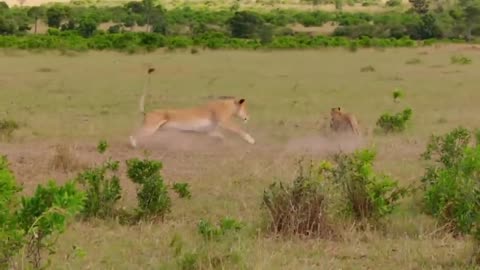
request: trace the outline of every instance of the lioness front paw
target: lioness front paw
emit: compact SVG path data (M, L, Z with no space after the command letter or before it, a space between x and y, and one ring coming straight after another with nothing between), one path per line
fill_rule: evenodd
M253 137L247 134L246 136L245 134L245 139L248 143L253 144L255 144L255 141Z

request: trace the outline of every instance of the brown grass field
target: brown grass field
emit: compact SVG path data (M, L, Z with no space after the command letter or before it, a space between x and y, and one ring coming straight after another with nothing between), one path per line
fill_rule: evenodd
M361 50L354 53L341 49L290 51L201 51L197 54L181 51L131 55L107 52L70 53L2 51L0 65L0 118L13 119L21 124L12 141L0 143L0 154L7 154L18 181L23 184L26 193L32 192L36 185L55 178L59 183L73 177L80 169L106 159L96 152L96 142L105 138L110 145L107 155L122 161L134 157L143 157L145 152L164 163L163 173L167 182L189 182L193 197L189 200L178 199L174 194L172 211L163 223L123 226L114 221L74 222L60 238L57 253L53 255L51 269L180 269L171 242L175 236L184 242L183 252L198 252L208 258L228 258L218 263L222 269L466 269L471 250L471 240L440 233L436 221L421 213L418 196L404 199L399 210L390 217L384 230L355 231L345 227L341 239L329 240L275 237L261 230L264 218L260 203L263 190L275 180L291 180L295 172L295 161L303 156L319 159L341 149L348 151L361 146L372 146L378 151L376 168L394 176L403 185L420 182L423 169L419 156L431 134L441 134L461 125L471 129L480 127L479 84L480 55L477 48L460 44L411 49ZM258 141L252 146L232 134L222 142L202 135L159 133L136 150L128 146L128 135L140 122L138 104L148 64L156 67L146 105L147 109L166 107L183 107L201 104L211 95L230 95L246 98L251 120L244 127ZM195 225L202 218L215 221L227 215L248 224L248 230L232 241L204 243ZM361 141L333 135L328 128L329 109L340 105L358 117L363 135ZM407 106L413 109L413 121L404 133L397 135L380 135L374 132L375 123L380 114L400 110ZM120 206L130 208L135 207L135 186L127 179L122 177L123 195ZM451 64L450 59L454 54L469 57L473 62L467 65ZM402 88L406 95L400 103L393 103L391 96L394 88ZM81 247L85 256L72 256L72 246ZM361 72L362 66L374 66L374 72ZM215 269L214 265L206 263L200 269ZM54 156L59 152L64 154L60 161ZM67 150L55 150L57 145L63 145ZM66 173L58 162L65 162Z

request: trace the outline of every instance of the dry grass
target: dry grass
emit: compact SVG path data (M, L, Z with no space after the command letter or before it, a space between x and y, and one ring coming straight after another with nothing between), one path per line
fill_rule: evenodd
M59 144L54 147L54 153L52 158L50 161L50 167L54 170L60 170L64 172L69 172L78 170L85 167L79 159L76 153L75 147L65 144Z
M348 149L361 145L375 145L378 151L376 167L391 174L403 184L417 183L423 172L419 157L430 134L446 132L459 125L474 128L480 116L478 82L480 54L463 46L444 46L438 48L370 50L360 50L355 53L340 49L272 52L216 51L201 51L193 56L188 52L161 52L131 56L114 53L86 53L63 57L55 53L35 54L7 51L0 62L0 81L4 90L0 92L0 114L26 124L15 134L13 142L0 144L0 152L8 155L18 179L29 193L38 183L53 177L62 181L73 174L50 167L51 147L61 142L75 148L80 160L99 161L103 158L96 152L95 145L101 139L107 139L111 146L107 154L118 160L144 156L144 150L131 150L127 144L127 136L139 122L138 101L141 94L145 68L151 63L157 70L152 77L152 87L147 100L147 109L158 107L182 107L204 103L207 96L240 96L247 99L252 120L244 127L256 138L257 144L250 146L232 134L223 143L195 134L159 134L146 145L151 158L163 160L166 182L188 182L193 195L190 200L173 199L173 211L162 224L145 224L132 227L121 226L114 222L75 223L60 239L60 246L52 261L52 269L177 269L179 260L188 252L200 252L216 258L228 250L230 256L223 269L466 269L470 250L470 240L455 239L438 231L435 222L419 212L418 200L406 199L384 230L357 232L347 228L343 229L342 238L334 241L306 240L295 238L275 238L262 232L263 223L260 203L263 189L276 179L292 179L296 160L301 154L319 158L339 149ZM204 244L196 231L196 224L202 218L216 220L228 215L249 225L227 248L220 244ZM329 109L338 105L357 115L364 138L353 146L349 139L335 137L327 130ZM372 131L380 114L387 111L392 112L409 105L414 113L412 124L404 134L384 136L375 135ZM125 177L121 179L124 192L120 206L130 207L135 205L135 188ZM181 254L177 256L169 244L176 233L185 241ZM450 65L450 57L461 54L473 60L470 65ZM396 105L390 95L395 88L403 88L406 96ZM85 256L72 256L72 244L85 250ZM422 65L406 65L406 60L420 58ZM375 72L358 72L365 65L375 66ZM49 68L56 72L37 72L41 68Z

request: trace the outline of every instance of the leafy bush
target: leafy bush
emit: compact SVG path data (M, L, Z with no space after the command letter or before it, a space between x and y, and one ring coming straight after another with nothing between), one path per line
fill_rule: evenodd
M2 119L4 120L0 120L0 140L10 140L12 137L13 132L19 128L19 126L17 122L13 120L8 120Z
M103 154L108 148L108 144L106 140L102 140L98 143L97 148L97 152L100 152L98 153Z
M85 206L82 213L85 218L96 217L103 218L115 216L115 206L117 202L121 197L121 191L120 180L117 174L119 166L119 162L109 160L100 166L88 169L78 175L76 179L84 188L86 192L86 199Z
M425 189L424 202L425 212L437 218L445 225L448 230L455 233L471 233L475 228L479 226L480 211L478 207L480 203L480 195L478 191L480 187L480 146L478 140L476 146L470 146L471 134L467 129L460 127L442 136L432 136L426 150L422 155L423 159L428 161L433 159L433 163L427 165L425 174L422 180Z
M376 125L380 128L386 133L395 132L400 132L405 130L406 126L406 125L411 118L412 114L412 109L408 108L403 111L392 115L388 113L386 113L382 114L378 120L377 119Z
M35 194L31 197L22 197L21 208L18 213L18 220L19 224L26 236L26 243L27 257L35 269L42 267L42 251L46 249L51 251L57 239L56 235L64 231L69 220L82 210L85 197L84 194L76 189L74 182L68 182L62 186L58 186L54 181L49 181L46 186L39 185L36 190Z
M292 234L315 235L323 237L330 237L333 231L327 215L328 208L327 207L328 202L329 182L325 180L329 178L331 163L325 162L316 168L311 164L306 170L299 163L299 170L297 175L292 184L285 184L281 182L275 182L268 187L264 192L263 197L263 205L267 210L270 221L269 229L275 233Z
M174 191L178 194L180 198L191 198L191 193L189 189L189 184L187 183L174 183L173 187L172 187Z
M147 217L163 219L166 214L170 212L171 200L168 194L167 188L160 173L162 166L161 162L146 159L142 160L135 158L126 161L127 167L127 174L130 179L139 186L137 189L137 195L139 207L138 212L141 217Z
M382 174L378 175L374 172L373 164L376 154L373 150L364 149L355 151L353 154L337 154L334 159L336 163L336 167L333 171L333 177L338 184L342 187L342 194L347 202L346 209L356 220L363 221L371 221L375 222L393 212L397 206L400 199L407 194L408 189L399 187L397 181L386 175Z
M14 214L19 202L18 193L22 190L17 184L13 175L9 169L6 157L2 156L0 158L0 269L7 269L11 261L12 257L16 255L23 245L23 238L24 232L19 228L17 216Z

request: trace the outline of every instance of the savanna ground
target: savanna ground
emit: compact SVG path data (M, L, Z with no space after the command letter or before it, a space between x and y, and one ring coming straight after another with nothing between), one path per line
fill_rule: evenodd
M385 229L359 232L344 227L341 239L327 241L317 239L277 238L261 230L265 218L260 206L263 189L276 179L290 181L295 173L297 159L303 156L321 159L338 150L349 151L361 146L373 146L377 151L377 169L390 173L403 185L418 183L423 171L419 155L424 151L429 135L443 133L461 125L470 128L478 128L480 91L478 91L480 60L478 49L470 46L447 45L412 49L360 50L354 53L341 49L294 51L201 51L197 54L182 51L132 55L102 52L76 53L31 53L16 51L2 51L0 65L0 118L14 119L21 124L12 141L0 143L0 153L8 155L13 170L27 193L32 192L36 185L52 178L60 182L73 177L81 168L106 159L96 152L96 142L105 138L111 146L106 154L120 160L147 155L164 163L163 173L167 182L182 181L191 184L191 200L174 199L172 211L163 223L123 226L114 221L76 222L60 237L57 254L52 256L52 269L176 269L178 261L170 244L176 234L186 243L184 249L193 252L202 250L209 256L217 256L227 250L233 258L224 263L226 269L465 269L472 248L469 240L440 233L435 221L420 212L418 196L405 199L396 213L390 217ZM211 96L229 95L246 98L251 120L244 127L256 140L256 145L250 145L230 133L223 143L209 137L191 134L158 134L143 144L140 149L130 149L127 136L141 121L138 104L145 78L145 70L150 64L156 67L146 105L147 109L162 107L183 107L201 104ZM216 221L226 215L248 224L249 228L235 242L203 244L195 226L201 218ZM338 105L357 115L363 135L361 141L333 135L328 128L329 109ZM407 131L400 135L379 135L374 132L375 122L381 113L397 111L407 106L413 108L414 118ZM55 146L61 144L70 147L67 171L54 168ZM135 186L124 177L121 206L135 207ZM474 61L468 65L455 65L450 62L453 55L464 55ZM399 104L392 102L391 93L395 88L402 88L406 95ZM85 250L85 256L71 256L73 245ZM374 72L360 72L365 66L373 66Z

